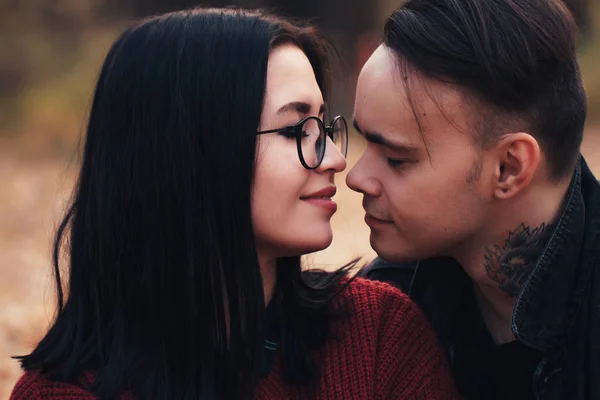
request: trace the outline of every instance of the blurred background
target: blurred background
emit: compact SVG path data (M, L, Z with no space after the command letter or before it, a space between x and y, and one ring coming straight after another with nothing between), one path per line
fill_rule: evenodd
M44 332L53 315L54 293L51 284L51 245L56 224L62 215L72 190L79 159L79 148L97 74L109 46L126 25L138 18L166 11L199 5L199 1L183 0L0 0L0 399L6 399L20 373L18 365L10 356L28 353ZM351 117L356 75L378 42L383 23L388 15L402 0L234 0L201 4L215 6L232 5L246 7L263 7L283 14L312 19L338 47L343 62L339 67L333 101L333 111ZM583 151L595 173L600 176L600 5L597 0L569 0L568 5L574 13L581 30L579 49L590 109ZM345 188L342 175L338 182L339 191L336 198L340 207L333 220L335 236L334 243L327 250L307 256L307 265L322 267L338 266L355 257L362 257L365 262L375 255L368 245L368 228L364 224L360 197ZM353 133L350 142L349 167L354 164L364 145Z

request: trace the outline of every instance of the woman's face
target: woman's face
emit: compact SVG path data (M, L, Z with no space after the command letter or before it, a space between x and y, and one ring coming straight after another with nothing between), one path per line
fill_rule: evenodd
M334 174L345 169L347 162L328 137L324 159L319 167L313 170L305 169L299 160L296 138L292 135L286 135L278 132L258 135L257 161L252 202L252 219L259 258L266 259L305 254L326 248L333 241L330 220L336 209L336 204L330 199L335 193ZM261 131L275 129L293 125L307 116L324 117L324 102L311 65L305 54L297 46L285 45L272 49L268 62L265 99L259 129Z

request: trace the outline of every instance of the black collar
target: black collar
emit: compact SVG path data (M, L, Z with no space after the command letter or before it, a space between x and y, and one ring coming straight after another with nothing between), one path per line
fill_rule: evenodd
M546 350L558 344L571 325L575 311L579 309L581 301L575 294L588 282L589 274L579 266L585 223L585 207L581 190L583 159L577 167L573 177L561 212L554 230L523 289L517 298L512 320L512 330L516 338L534 347Z

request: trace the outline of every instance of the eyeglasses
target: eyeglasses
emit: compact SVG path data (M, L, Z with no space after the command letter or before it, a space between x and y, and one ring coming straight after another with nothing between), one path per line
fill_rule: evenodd
M325 154L327 137L329 137L339 152L345 157L347 154L348 132L346 120L340 115L334 118L329 126L325 126L322 120L315 116L311 116L303 119L294 125L277 129L260 131L256 134L280 133L291 138L296 138L298 154L300 160L304 168L311 170L318 168L322 162Z

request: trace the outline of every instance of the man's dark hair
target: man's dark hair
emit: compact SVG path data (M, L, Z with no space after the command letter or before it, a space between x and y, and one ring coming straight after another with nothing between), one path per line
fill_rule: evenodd
M558 0L407 0L400 8L391 14L385 26L384 44L395 52L401 65L413 67L425 76L459 86L466 96L474 98L493 114L481 113L476 136L480 143L488 144L513 122L519 121L518 128L531 133L538 141L550 164L552 178L558 179L569 175L579 155L587 109L587 102L576 55L577 28L568 9Z

